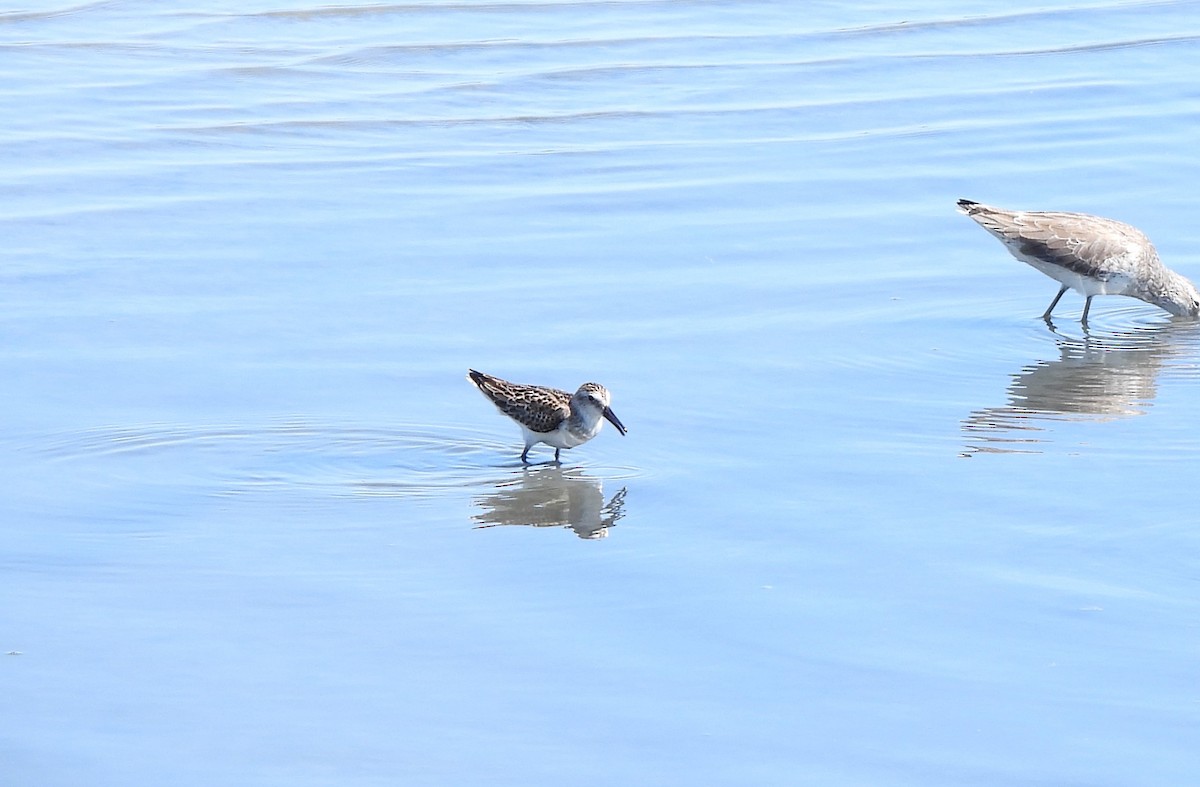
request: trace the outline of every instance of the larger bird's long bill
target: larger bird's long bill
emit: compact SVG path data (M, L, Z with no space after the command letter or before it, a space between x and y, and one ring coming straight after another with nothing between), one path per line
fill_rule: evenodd
M611 423L623 436L627 434L627 430L610 408L606 407L603 411L603 417Z

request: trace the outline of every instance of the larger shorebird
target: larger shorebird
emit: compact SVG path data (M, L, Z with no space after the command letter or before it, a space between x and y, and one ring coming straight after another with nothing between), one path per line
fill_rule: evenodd
M1086 298L1081 321L1086 325L1092 298L1097 295L1123 295L1138 298L1178 316L1200 317L1200 294L1189 280L1163 266L1151 241L1138 229L1122 222L1081 213L1006 210L960 198L957 203L959 209L1004 243L1012 255L1059 282L1062 286L1042 316L1046 321L1067 289L1074 289Z
M541 442L556 447L554 461L559 462L560 450L573 448L590 440L598 434L602 426L602 419L606 419L624 436L627 430L610 408L611 397L607 389L596 383L584 383L573 395L561 390L542 386L512 383L474 370L469 370L468 378L502 413L516 422L521 428L526 443L520 459L527 464L529 448Z

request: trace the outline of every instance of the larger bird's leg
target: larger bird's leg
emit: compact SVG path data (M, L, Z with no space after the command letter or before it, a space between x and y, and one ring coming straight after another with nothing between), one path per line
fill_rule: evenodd
M1052 301L1047 309L1042 316L1043 319L1049 321L1052 312L1064 294L1070 288L1064 284Z
M1089 311L1093 296L1087 296L1085 303L1085 307L1082 315L1081 322L1085 327L1088 321L1087 319Z
M530 446L526 445L521 455L521 461L525 464L529 464L527 456Z
M560 448L556 448L554 460L557 463L561 462L560 461Z

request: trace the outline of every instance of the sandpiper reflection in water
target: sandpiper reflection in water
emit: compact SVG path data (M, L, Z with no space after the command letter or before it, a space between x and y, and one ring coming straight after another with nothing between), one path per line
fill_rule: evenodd
M498 484L495 492L476 497L475 504L482 510L471 518L478 522L477 529L500 526L568 527L583 539L605 538L610 530L624 515L625 487L621 488L606 503L601 479L586 476L581 468L564 468L554 465L542 465L535 468L526 468L514 479Z
M1039 453L1039 444L1050 442L1049 433L1054 422L1075 421L1107 422L1146 414L1157 395L1159 375L1172 360L1194 355L1200 342L1200 324L1175 322L1102 337L1088 334L1081 338L1056 335L1059 358L1031 363L1012 376L1006 405L975 410L963 421L962 429L969 443L964 456L980 453Z

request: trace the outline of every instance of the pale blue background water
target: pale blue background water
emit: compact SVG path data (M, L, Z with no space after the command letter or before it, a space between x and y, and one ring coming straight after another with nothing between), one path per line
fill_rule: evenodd
M1056 289L953 209L958 196L1014 207L1084 210L1127 220L1151 234L1169 265L1200 279L1200 235L1194 220L1200 60L1200 3L1029 3L541 2L366 5L115 2L23 5L0 13L0 375L2 392L0 546L0 779L6 784L501 784L1126 785L1200 782L1200 538L1192 493L1200 451L1200 329L1131 299L1098 300L1085 337L1069 294L1053 330L1037 319ZM629 436L610 429L554 466L519 467L520 436L463 380L467 368L570 389L589 379L608 385Z

